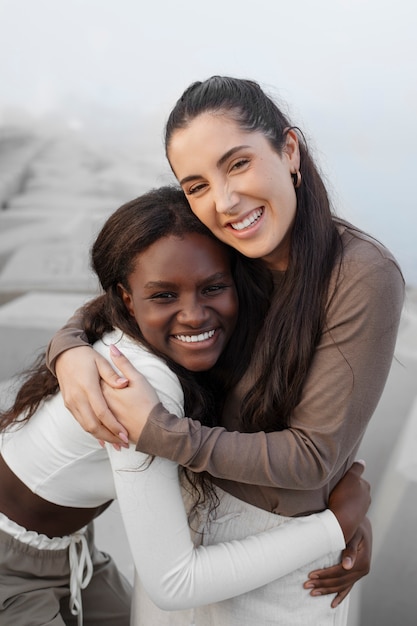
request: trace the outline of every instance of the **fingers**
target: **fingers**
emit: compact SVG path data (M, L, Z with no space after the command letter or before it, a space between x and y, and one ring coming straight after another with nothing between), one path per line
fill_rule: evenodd
M95 438L100 439L110 443L128 447L128 435L127 431L114 415L110 409L103 394L102 386L100 383L89 391L88 400L89 404L84 404L83 412L84 420L84 429L91 433ZM109 367L108 371L103 373L107 376L102 384L107 384L111 387L116 389L125 388L128 384L128 380L120 377L106 361L106 363ZM102 372L99 368L99 375L102 376Z
M350 586L345 586L340 590L338 591L339 587L319 588L311 591L310 595L314 596L331 595L337 594L332 600L330 606L335 609L347 596L353 588L353 582Z
M98 379L93 379L86 388L80 387L75 392L72 388L66 392L62 392L65 405L82 427L86 431L93 435L96 439L101 439L110 443L115 443L125 445L128 440L126 430L117 420L109 408L103 395L101 389Z
M126 446L128 441L126 432L122 425L118 422L109 409L102 396L98 396L97 404L85 402L78 402L71 410L75 418L80 424L84 430L88 432L96 438L120 446Z
M352 569L355 564L357 556L358 550L360 549L361 543L363 539L363 534L362 529L360 526L352 538L348 543L342 553L342 567L346 570Z
M345 571L340 564L323 570L317 570L309 574L310 579L303 584L304 588L309 589L311 596L333 595L336 594L330 605L334 608L339 605L348 594L352 588L354 584L358 579L358 572L354 573Z
M65 405L84 429L95 437L111 443L126 446L128 439L126 430L117 420L109 408L103 395L100 384L100 377L104 378L111 387L119 389L127 386L129 381L117 374L109 362L89 346L81 346L65 352L60 356L56 364L61 390Z
M91 413L91 420L85 429L92 434L95 438L104 440L109 443L122 445L124 447L128 447L128 438L126 429L119 422L104 402L101 409L93 409Z
M129 432L133 432L135 442L140 435L142 429L151 410L159 401L157 394L146 378L138 372L116 346L112 344L110 351L114 364L123 375L118 374L107 360L89 347L81 347L68 352L62 362L63 380L68 380L67 389L62 389L65 404L86 431L93 435L97 439L128 448ZM120 423L124 418L128 428ZM138 406L142 412L138 416ZM63 375L65 366L67 375ZM133 417L129 423L129 416ZM142 414L143 420L139 419Z
M331 605L332 608L336 608L347 596L350 592L353 586L353 585L346 589L336 594L335 598L332 600Z
M100 378L106 382L109 386L116 388L122 388L128 385L128 380L125 376L121 376L116 372L108 361L103 357L97 353L96 362L97 367ZM112 348L115 348L115 346L111 346L110 351L113 356ZM123 358L129 363L125 357ZM118 351L120 355L122 354Z
M112 344L110 347L110 351L111 357L113 361L117 368L121 371L123 376L126 377L123 379L127 381L138 375L138 371L117 347L116 345ZM112 369L110 364L107 361L107 365Z
M348 594L356 582L369 573L371 561L372 532L369 520L366 517L359 530L342 554L342 558L352 559L352 566L347 568L344 562L324 569L315 570L309 573L309 579L304 584L304 588L309 589L312 596L317 596L329 594L336 594L330 606L334 608L340 604Z

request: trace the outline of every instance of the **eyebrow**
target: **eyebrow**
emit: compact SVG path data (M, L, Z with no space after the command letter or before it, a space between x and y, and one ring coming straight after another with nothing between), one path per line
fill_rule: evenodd
M240 145L234 147L229 150L223 155L220 157L216 164L216 167L219 168L232 156L241 149L250 148L250 145ZM179 181L180 185L190 182L202 177L198 174L193 174L185 177Z
M159 288L157 289L163 288L167 289L168 288L172 288L176 287L176 284L171 282L163 281L148 281L144 286L145 289L152 289Z
M165 281L148 281L144 286L145 289L167 289L171 288L172 289L177 287L176 283ZM231 272L218 272L210 276L204 278L201 282L201 284L223 280L228 279L232 279L232 275Z

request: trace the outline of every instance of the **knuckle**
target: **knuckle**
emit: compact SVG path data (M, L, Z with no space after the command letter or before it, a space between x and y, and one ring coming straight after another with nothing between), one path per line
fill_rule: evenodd
M104 423L107 415L107 411L105 408L101 408L97 410L96 410L95 414L97 419L101 424Z
M87 425L86 426L86 430L91 434L97 438L100 432L100 425L98 424L94 421L89 421Z
M70 409L73 405L73 401L72 397L62 392L62 395L65 407L68 409Z

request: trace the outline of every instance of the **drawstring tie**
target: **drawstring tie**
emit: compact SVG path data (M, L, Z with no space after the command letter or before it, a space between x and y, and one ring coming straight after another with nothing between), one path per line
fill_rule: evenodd
M71 535L71 542L69 546L70 578L70 610L72 615L77 616L77 620L78 626L82 626L83 622L83 616L81 590L86 588L92 578L93 570L92 562L86 538L84 533L77 532Z

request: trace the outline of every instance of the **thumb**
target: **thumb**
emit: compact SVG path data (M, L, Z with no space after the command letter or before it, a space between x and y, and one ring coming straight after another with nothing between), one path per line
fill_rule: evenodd
M353 545L348 544L342 553L342 566L344 570L348 570L352 569L356 561L357 553L357 547Z
M354 461L350 469L351 471L353 470L354 471L356 475L361 476L365 470L366 468L366 464L364 460L360 459Z

